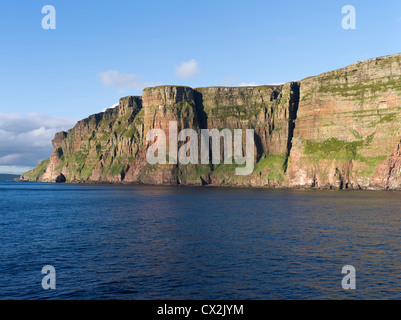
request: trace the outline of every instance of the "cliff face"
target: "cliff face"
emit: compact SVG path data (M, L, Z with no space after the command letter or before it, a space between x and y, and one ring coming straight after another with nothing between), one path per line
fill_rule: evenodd
M43 161L33 170L22 175L21 179L49 182L132 182L153 184L214 185L289 187L401 189L401 125L401 54L356 63L345 68L299 81L276 86L242 87L235 88L215 87L191 89L187 87L165 86L144 89L142 97L126 97L121 99L118 107L92 116L77 123L74 129L56 134L50 159ZM150 165L146 160L146 150L150 145L145 138L150 129L162 129L168 135L169 121L176 121L178 131L189 127L199 133L201 129L244 129L254 129L255 153L255 172L247 176L235 176L236 164L164 164Z
M298 114L295 127L291 157L293 161L289 167L289 186L303 186L353 188L398 188L400 184L388 183L384 182L388 177L391 165L389 159L400 140L401 132L400 120L401 114L401 54L356 63L342 69L327 73L301 81L301 90Z

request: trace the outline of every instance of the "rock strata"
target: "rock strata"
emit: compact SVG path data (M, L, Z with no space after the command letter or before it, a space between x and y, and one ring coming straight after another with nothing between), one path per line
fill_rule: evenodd
M22 180L49 182L71 182L88 183L93 182L189 185L212 185L305 188L362 189L401 189L401 53L355 63L348 67L283 85L248 87L220 87L194 88L175 86L161 86L144 89L142 97L132 96L121 98L118 106L80 121L70 131L57 133L53 141L53 151L50 158L39 163L37 167L21 176ZM146 140L146 134L152 129L161 129L168 133L169 121L177 121L178 131L187 128L193 129L198 133L203 129L254 129L255 155L254 173L247 176L235 176L236 164L166 164L149 165L146 160L146 151L150 144Z

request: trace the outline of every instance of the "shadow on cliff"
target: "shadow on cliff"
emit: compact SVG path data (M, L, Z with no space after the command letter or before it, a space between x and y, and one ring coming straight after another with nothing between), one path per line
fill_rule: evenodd
M288 134L287 147L286 156L284 164L285 171L286 171L291 150L292 146L292 140L294 135L295 125L295 121L297 118L297 114L299 105L300 93L300 83L298 82L295 82L291 83L291 90L289 106L289 111L288 130Z

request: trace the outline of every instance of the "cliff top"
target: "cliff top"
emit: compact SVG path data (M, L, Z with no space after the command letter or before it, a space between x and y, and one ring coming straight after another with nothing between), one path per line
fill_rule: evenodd
M400 65L401 63L401 52L396 54L383 56L381 57L377 57L361 61L356 62L341 68L326 72L313 76L307 77L301 80L302 81L309 80L313 78L321 77L325 77L332 74L347 73L345 72L355 71L362 68L365 64L365 66L380 65L382 68L384 64L388 64L389 66L393 63Z
M400 70L401 66L401 53L391 55L383 56L356 62L349 65L343 68L338 69L302 79L302 82L308 81L315 78L326 78L335 77L341 74L351 75L357 71L363 74L355 78L361 80L371 76L376 76L374 70L375 68L380 69L380 77L396 74L401 74ZM257 90L282 88L286 83L281 84L277 84L253 86L214 86L193 88L188 86L174 85L162 85L151 87L147 87L143 89L144 93L162 89L164 88L170 90L174 89L183 90L192 90L202 92L210 90L214 91ZM138 100L142 99L142 96L127 96L121 98L119 103L116 107L108 108L102 112L91 115L86 118L79 121L78 123L85 122L93 120L98 121L101 119L114 117L122 113L126 112L126 106L132 106L132 99Z

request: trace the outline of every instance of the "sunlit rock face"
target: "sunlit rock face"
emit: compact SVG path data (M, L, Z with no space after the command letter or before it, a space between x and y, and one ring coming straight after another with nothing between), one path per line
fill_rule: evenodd
M400 144L401 136L401 55L397 54L355 63L348 67L283 85L248 87L218 87L194 88L175 86L161 86L144 89L142 97L122 97L118 106L80 121L68 132L57 133L53 141L53 152L50 158L42 162L34 169L22 175L20 179L48 182L92 182L160 184L254 186L353 189L399 189L401 178ZM178 130L190 128L199 133L201 129L244 129L254 129L255 168L252 174L238 177L235 173L236 164L164 164L150 165L146 160L146 151L151 143L146 140L147 133L153 129L161 129L166 132L168 149L168 130L170 121L176 121Z

